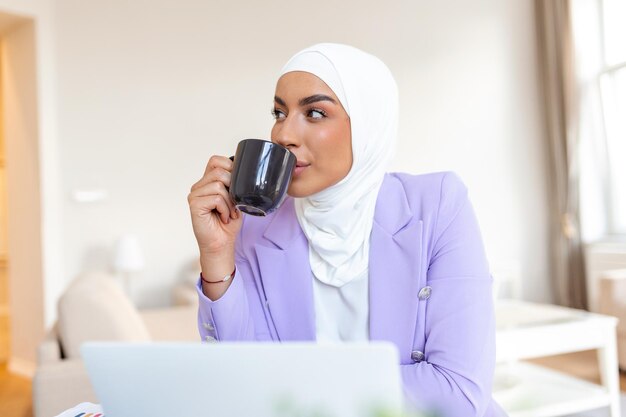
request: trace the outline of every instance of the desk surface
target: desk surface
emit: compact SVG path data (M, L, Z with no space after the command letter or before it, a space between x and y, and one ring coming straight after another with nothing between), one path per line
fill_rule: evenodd
M547 304L541 304L515 300L498 300L496 303L496 327L497 331L514 330L528 328L535 328L543 326L578 322L592 320L596 320L612 322L617 320L613 317L570 308Z
M617 321L615 317L552 305L540 304L514 300L497 300L496 305L496 360L499 364L494 385L494 397L509 413L510 417L553 417L610 405L612 417L619 416L619 389L617 376L616 335ZM571 376L517 361L520 360L597 348L603 377L602 386L581 381Z
M501 300L496 303L496 336L497 342L496 361L500 362L546 356L571 352L601 348L614 341L617 319L613 317L564 307L513 300Z

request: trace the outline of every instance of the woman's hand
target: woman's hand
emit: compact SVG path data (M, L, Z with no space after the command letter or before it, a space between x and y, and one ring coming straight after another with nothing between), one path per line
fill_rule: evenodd
M234 267L234 247L237 235L242 225L242 216L233 203L227 189L230 185L232 167L233 163L228 157L213 155L208 162L203 177L191 187L188 199L194 233L199 247L204 278L211 281L224 276L232 271Z

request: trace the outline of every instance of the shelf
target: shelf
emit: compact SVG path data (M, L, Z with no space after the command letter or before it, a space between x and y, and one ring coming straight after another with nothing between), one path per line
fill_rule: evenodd
M512 363L502 363L497 366L494 383L494 399L509 412L509 417L552 417L561 416L608 406L610 402L610 396L607 390L601 386L544 367L523 362L516 362Z

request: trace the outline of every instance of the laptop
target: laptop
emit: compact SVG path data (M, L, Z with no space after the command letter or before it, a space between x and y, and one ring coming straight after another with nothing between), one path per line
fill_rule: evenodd
M393 415L402 411L403 401L398 355L395 345L383 342L335 344L297 343L186 343L170 342L144 343L88 342L81 347L82 356L96 394L107 417L143 416L147 417L202 416L231 417L372 417L382 415Z

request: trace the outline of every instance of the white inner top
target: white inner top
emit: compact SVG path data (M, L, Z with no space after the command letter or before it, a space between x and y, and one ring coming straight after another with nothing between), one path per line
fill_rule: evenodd
M359 277L340 287L326 284L317 279L313 279L313 285L315 305L317 342L326 343L349 341L369 341L369 282L366 271Z

